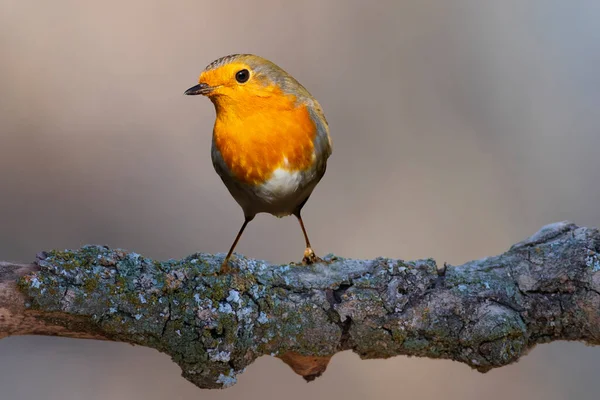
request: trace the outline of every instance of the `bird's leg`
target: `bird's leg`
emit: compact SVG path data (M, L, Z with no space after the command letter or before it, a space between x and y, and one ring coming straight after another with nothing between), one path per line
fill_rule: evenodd
M302 262L309 265L318 262L322 262L323 260L316 256L311 246L304 224L299 211L295 215L299 222L305 239L306 247L303 258Z
M225 274L230 272L231 270L228 264L228 262L238 242L241 237L243 232L247 225L252 219L252 218L245 217L245 220L238 233L232 245L223 262L220 270L220 274Z

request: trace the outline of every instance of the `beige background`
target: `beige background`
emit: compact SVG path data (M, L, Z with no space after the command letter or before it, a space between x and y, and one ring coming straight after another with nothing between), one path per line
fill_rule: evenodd
M0 260L30 261L39 249L76 248L88 242L123 247L157 258L179 258L196 251L226 252L243 216L212 169L209 150L214 112L209 100L182 96L208 62L232 52L252 52L270 58L299 79L322 103L331 127L335 147L327 174L304 210L305 220L317 252L365 258L381 255L409 259L431 256L455 264L503 251L547 223L567 219L586 226L599 226L600 61L599 1L515 0L280 1L164 1L0 0ZM600 350L571 342L540 346L518 364L482 375L454 362L402 358L363 362L350 352L336 356L324 377L308 385L276 359L262 358L248 369L234 388L224 391L201 391L180 377L176 364L153 350L120 344L20 336L0 341L0 396L1 400L34 399L261 399L265 398L426 399L596 399L600 390ZM282 262L300 259L303 249L302 235L295 220L260 216L250 225L237 250L247 255Z

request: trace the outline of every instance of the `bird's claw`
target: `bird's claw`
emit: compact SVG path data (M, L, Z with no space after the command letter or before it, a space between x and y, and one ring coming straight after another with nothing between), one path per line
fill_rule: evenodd
M214 274L218 275L222 275L229 274L231 270L227 263L223 263L219 271Z
M222 264L220 269L219 271L214 273L215 276L219 276L231 274L235 274L239 273L239 269L236 267L230 267L229 264L229 260L225 260Z
M303 255L302 263L305 265L309 265L322 262L324 261L316 255L312 249L313 248L306 248L304 252L304 257Z

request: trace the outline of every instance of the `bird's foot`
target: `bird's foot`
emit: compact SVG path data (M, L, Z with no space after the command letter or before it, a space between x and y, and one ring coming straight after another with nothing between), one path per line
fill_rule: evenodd
M218 276L230 274L235 274L239 273L239 269L237 267L233 267L229 266L229 260L227 259L228 260L224 260L219 271L214 273L215 276Z
M214 274L216 275L222 275L229 274L231 270L227 262L223 262L219 271Z
M316 255L312 249L312 248L309 247L305 249L303 258L302 263L305 265L309 265L322 262L324 261Z

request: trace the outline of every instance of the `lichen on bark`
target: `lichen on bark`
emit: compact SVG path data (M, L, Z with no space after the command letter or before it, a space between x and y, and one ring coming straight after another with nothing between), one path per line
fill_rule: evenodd
M260 355L278 356L307 379L313 379L324 371L331 356L342 350L352 350L364 358L385 358L403 354L460 361L482 372L514 362L536 344L556 340L580 340L594 345L600 341L600 235L597 229L583 228L564 222L547 226L527 240L517 244L503 254L454 266L439 267L433 259L409 261L380 258L372 260L354 260L328 255L323 263L310 266L278 265L237 256L234 261L238 273L217 275L223 256L197 253L180 260L155 261L132 252L99 246L86 246L78 250L51 251L38 255L36 270L21 277L18 284L27 302L26 312L38 319L51 318L54 325L81 324L67 327L68 331L85 331L87 335L151 347L168 354L180 365L184 377L203 388L227 387L235 383L238 375Z

